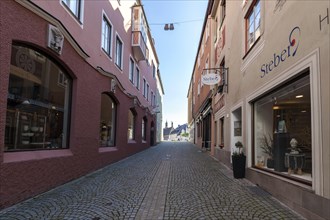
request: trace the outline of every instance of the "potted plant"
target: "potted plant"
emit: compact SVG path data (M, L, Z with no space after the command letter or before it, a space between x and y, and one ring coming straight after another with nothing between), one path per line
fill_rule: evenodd
M232 162L234 178L244 178L245 176L245 171L246 157L243 152L243 144L239 141L238 140L235 144L236 148L238 148L238 151L233 152L232 157Z
M268 168L274 168L273 150L274 144L273 140L270 134L268 134L268 137L264 134L262 139L261 140L262 144L261 149L262 149L264 153L268 155L267 162L266 164Z

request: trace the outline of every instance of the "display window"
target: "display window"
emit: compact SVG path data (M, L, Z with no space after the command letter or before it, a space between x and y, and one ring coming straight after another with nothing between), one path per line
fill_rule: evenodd
M147 125L146 127L147 123L147 118L145 117L143 117L142 122L142 140L145 141L146 141Z
M254 111L254 166L266 170L294 179L309 183L312 181L312 167L313 163L312 159L311 124L311 109L310 86L310 78L308 73L307 73L271 92L253 103Z
M69 126L69 118L72 80L66 73L66 71L42 53L27 47L16 45L12 46L10 71L8 91L5 136L5 151L23 151L30 150L51 149L68 148Z
M100 143L101 147L111 147L115 146L115 132L116 128L115 124L116 120L116 104L112 98L107 94L102 94L101 97L101 116L100 123L101 121L100 130Z
M135 128L136 112L132 109L131 108L128 112L128 140L135 140Z

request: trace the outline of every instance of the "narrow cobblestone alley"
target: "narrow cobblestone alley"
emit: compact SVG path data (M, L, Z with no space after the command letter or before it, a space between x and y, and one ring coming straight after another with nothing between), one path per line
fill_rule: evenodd
M31 199L1 211L0 220L25 219L50 219L54 220L65 219L87 219L91 220L126 219L304 219L282 205L269 194L261 189L245 180L233 179L231 171L213 159L206 153L201 151L190 143L164 142L156 146L118 162L77 180L64 185Z

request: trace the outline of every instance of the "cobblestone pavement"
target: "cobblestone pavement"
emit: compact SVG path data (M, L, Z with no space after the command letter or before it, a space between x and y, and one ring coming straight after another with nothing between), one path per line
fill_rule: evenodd
M232 179L232 171L210 157L207 153L199 151L197 147L189 143L169 142L164 142L158 145L81 178L11 207L0 211L0 220L38 220L49 219L53 220L72 219L100 220L119 219L231 219L286 219L304 219L281 204L269 194L246 180Z

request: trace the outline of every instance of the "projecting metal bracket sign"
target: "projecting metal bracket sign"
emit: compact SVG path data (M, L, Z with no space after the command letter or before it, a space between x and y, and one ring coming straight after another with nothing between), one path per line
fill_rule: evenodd
M219 74L211 73L207 73L209 74L202 75L201 78L203 84L208 85L214 85L220 82L221 78Z

